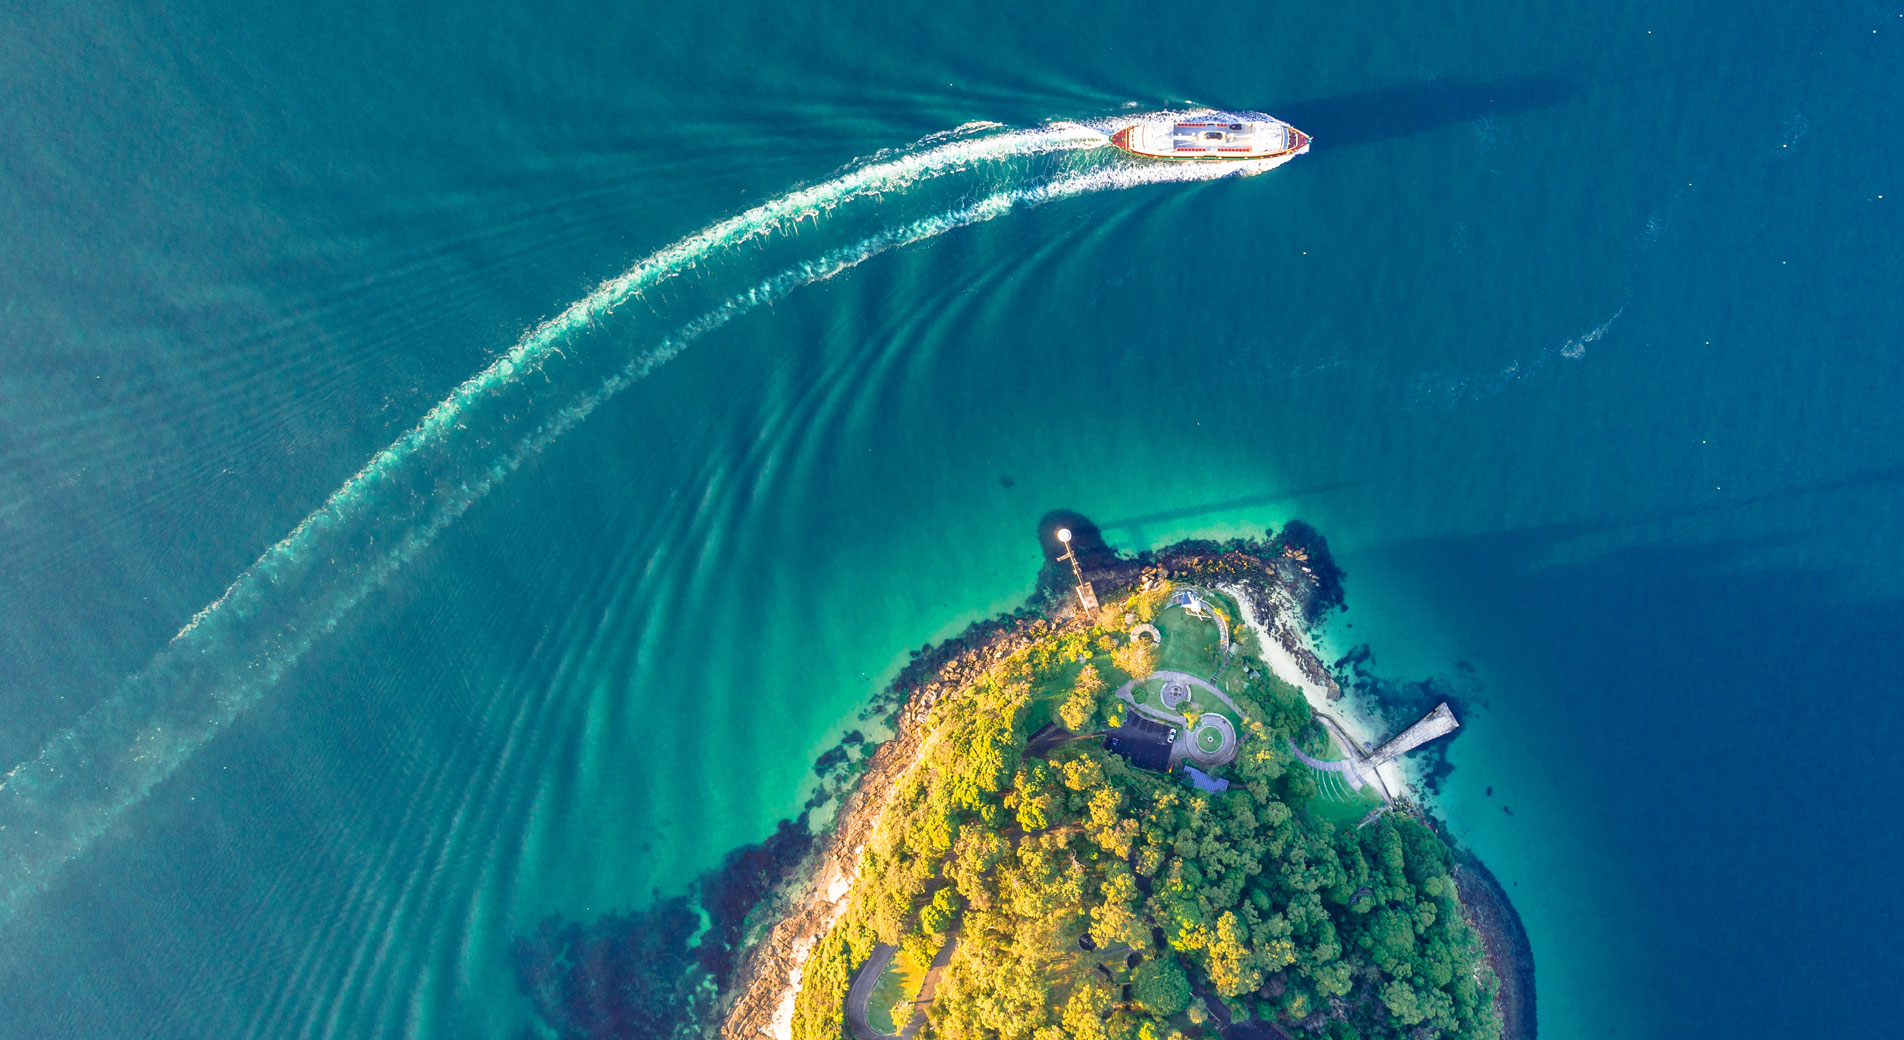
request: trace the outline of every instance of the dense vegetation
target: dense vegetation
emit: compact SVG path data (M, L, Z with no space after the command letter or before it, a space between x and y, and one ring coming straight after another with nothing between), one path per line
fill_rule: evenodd
M955 941L929 1013L927 1034L934 1037L1147 1040L1206 1032L1210 1001L1220 1000L1231 1017L1273 1021L1286 1031L1333 1037L1497 1037L1491 1002L1496 984L1457 902L1449 851L1427 827L1405 815L1388 813L1365 827L1341 826L1312 809L1316 782L1288 753L1284 738L1320 742L1300 691L1252 672L1236 701L1244 716L1242 753L1226 771L1234 786L1219 795L1190 790L1171 777L1134 769L1089 740L1061 743L1042 758L1026 755L1026 739L1036 724L1055 718L1074 731L1094 726L1121 707L1108 692L1153 661L1117 627L1067 629L999 662L961 694L935 705L918 765L897 786L865 858L850 907L809 958L797 1003L794 1035L801 1040L845 1037L841 1007L853 972L878 941L900 945L923 962ZM1154 589L1105 614L1154 616L1162 590Z

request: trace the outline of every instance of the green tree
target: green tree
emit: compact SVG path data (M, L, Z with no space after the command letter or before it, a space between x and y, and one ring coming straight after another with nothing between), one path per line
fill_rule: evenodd
M1384 906L1375 912L1361 941L1376 966L1389 973L1396 974L1398 968L1412 961L1416 948L1415 935L1409 916L1391 907Z
M1190 985L1186 974L1173 958L1161 957L1144 962L1132 975L1132 998L1145 1011L1159 1018L1164 1018L1181 1012L1188 1007L1191 994Z
M1396 979L1383 986L1380 992L1382 1001L1396 1021L1406 1026L1421 1024L1427 1013L1416 990L1405 980Z
M1099 902L1090 908L1091 934L1100 946L1108 946L1120 941L1138 945L1145 941L1148 929L1142 925L1140 892L1128 867L1120 862L1107 871L1099 895Z
M936 936L941 935L948 931L962 908L962 903L953 887L948 886L939 889L929 904L921 910L920 917L921 926L926 933Z
M1314 979L1318 994L1323 997L1343 997L1349 993L1353 984L1352 970L1346 962L1336 961L1314 970Z
M1062 1010L1061 1019L1068 1035L1077 1040L1108 1040L1104 1022L1114 1003L1116 996L1109 982L1093 971L1080 978Z

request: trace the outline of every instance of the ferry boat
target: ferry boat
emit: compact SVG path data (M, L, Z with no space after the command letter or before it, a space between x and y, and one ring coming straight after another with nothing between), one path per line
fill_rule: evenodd
M1288 124L1262 113L1209 112L1190 115L1178 114L1160 115L1118 130L1111 135L1113 145L1131 154L1148 158L1176 160L1259 160L1292 157L1309 151L1310 137Z

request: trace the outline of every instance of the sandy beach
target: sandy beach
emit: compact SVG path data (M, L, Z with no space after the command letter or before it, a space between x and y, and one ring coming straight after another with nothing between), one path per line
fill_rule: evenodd
M1300 613L1292 604L1259 604L1260 595L1241 585L1225 584L1214 586L1237 601L1243 624L1254 634L1261 649L1261 658L1275 676L1301 689L1314 712L1334 725L1328 726L1339 747L1345 736L1365 750L1376 748L1389 736L1371 705L1343 690L1327 673L1321 658L1298 620ZM1420 789L1403 758L1384 764L1378 771L1390 796L1418 798ZM1275 622L1274 633L1264 622L1266 612Z

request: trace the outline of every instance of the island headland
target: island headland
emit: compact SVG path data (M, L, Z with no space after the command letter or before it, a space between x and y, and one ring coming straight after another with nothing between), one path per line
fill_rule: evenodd
M1047 564L1027 605L916 652L865 718L879 742L856 729L817 763L818 791L768 842L736 851L683 895L587 925L551 920L515 943L515 973L544 1027L522 1035L756 1038L1000 1037L1159 1040L1170 1037L1534 1037L1534 973L1527 938L1501 886L1421 805L1401 755L1458 725L1445 703L1388 742L1311 649L1311 630L1343 602L1342 577L1318 531L1296 521L1259 539L1185 543L1130 557L1114 552L1084 516L1053 512L1039 524Z

